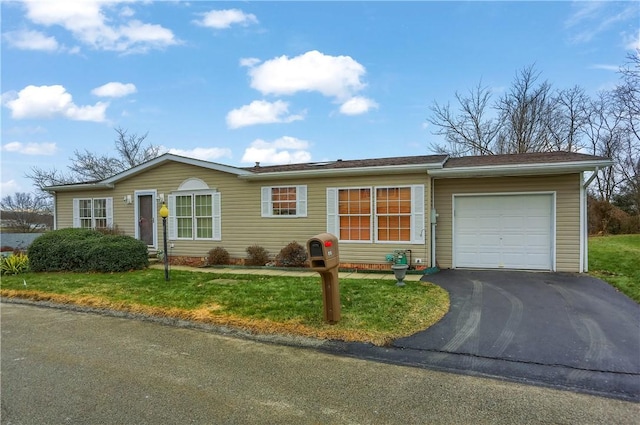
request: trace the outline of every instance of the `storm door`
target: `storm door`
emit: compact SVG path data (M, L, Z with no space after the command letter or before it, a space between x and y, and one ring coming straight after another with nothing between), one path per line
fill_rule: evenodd
M156 247L155 234L155 210L154 206L155 202L155 197L153 193L138 193L136 196L136 218L137 224L136 235L137 239L141 240L151 247Z

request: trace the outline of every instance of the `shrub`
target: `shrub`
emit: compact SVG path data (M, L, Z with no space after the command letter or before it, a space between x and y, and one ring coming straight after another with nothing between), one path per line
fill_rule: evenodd
M264 247L257 245L253 245L246 248L246 251L248 255L245 261L245 265L252 266L262 266L266 265L269 261L269 257L268 253Z
M148 266L148 256L147 247L145 243L128 236L105 234L90 229L62 229L49 232L38 238L29 246L28 253L32 271L72 271L81 272L92 271L107 272L124 271L143 268Z
M6 257L0 257L0 274L19 274L28 271L29 267L29 260L27 255L23 254L17 254Z
M295 241L293 241L283 248L276 257L276 266L283 267L303 267L306 265L306 261L308 257L306 250L304 247Z
M208 252L207 265L225 265L230 263L230 256L228 252L225 248L221 247L215 247Z

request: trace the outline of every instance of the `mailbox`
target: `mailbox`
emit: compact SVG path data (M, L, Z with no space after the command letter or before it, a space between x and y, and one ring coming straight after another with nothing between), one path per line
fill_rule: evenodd
M323 233L310 238L307 243L307 247L309 254L311 268L320 274L322 281L323 307L324 311L324 320L331 324L335 324L340 320L341 308L339 290L339 281L338 274L339 258L338 241L337 237L329 233Z
M323 271L338 267L339 261L338 241L337 237L329 233L322 233L310 239L307 244L310 260L310 264L311 268L317 271Z

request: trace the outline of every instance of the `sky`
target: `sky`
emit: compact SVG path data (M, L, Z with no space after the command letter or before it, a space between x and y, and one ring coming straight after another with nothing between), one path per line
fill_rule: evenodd
M112 155L118 127L138 136L148 133L146 140L168 152L234 166L278 164L430 154L432 144L442 141L428 121L430 106L454 101L456 92L464 93L481 83L499 97L521 69L531 65L557 90L579 85L589 94L612 88L618 80L617 68L625 63L625 56L640 47L640 2L494 2L255 1L220 2L204 1L52 1L1 1L1 162L0 191L3 196L36 190L25 174L33 167L66 171L75 150Z

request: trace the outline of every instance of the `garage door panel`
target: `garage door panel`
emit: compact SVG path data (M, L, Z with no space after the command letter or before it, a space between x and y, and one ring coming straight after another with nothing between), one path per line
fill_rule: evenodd
M493 268L534 269L550 270L552 266L552 195L548 194L517 195L459 196L454 197L454 267Z

